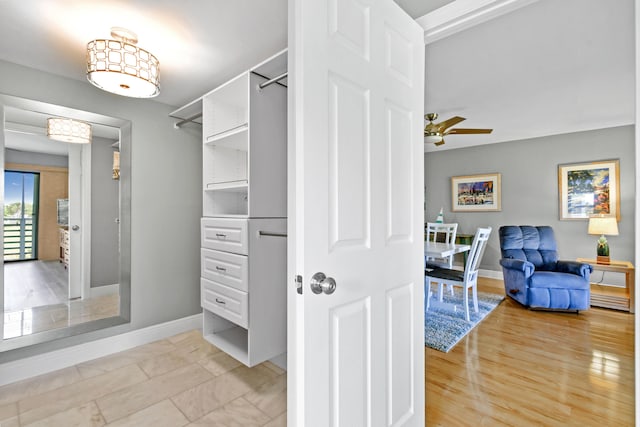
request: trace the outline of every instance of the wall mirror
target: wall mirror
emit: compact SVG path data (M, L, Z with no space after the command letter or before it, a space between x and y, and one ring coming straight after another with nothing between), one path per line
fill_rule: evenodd
M0 187L3 203L3 273L1 277L0 307L4 310L0 320L0 352L129 322L130 316L130 167L131 123L125 120L51 104L0 94L0 109L3 131L0 136L3 170ZM78 123L91 131L90 143L65 142L48 135L47 125L50 118L71 119L75 122L63 122L64 132L76 132Z

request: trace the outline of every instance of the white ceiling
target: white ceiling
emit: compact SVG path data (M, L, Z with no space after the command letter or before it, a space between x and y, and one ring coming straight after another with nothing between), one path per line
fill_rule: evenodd
M453 135L445 138L446 145L438 149L431 144L425 150L434 151L479 144L509 141L630 124L634 123L635 61L634 40L634 0L616 0L615 4L598 0L540 0L527 6L426 46L425 112L439 112L441 120L457 115L468 118L456 127L495 128L491 135Z
M287 43L287 0L76 0L1 0L0 5L0 59L80 80L86 81L86 43L97 38L110 38L110 29L115 26L127 28L138 35L138 46L153 53L160 62L161 94L153 100L178 107L190 101L286 47Z
M443 147L426 146L426 151L456 148L476 144L498 142L633 123L634 63L633 0L616 0L615 8L600 0L540 0L501 17L427 45L425 111L439 113L442 120L454 115L468 117L459 127L493 127L492 135L448 136ZM80 80L85 81L85 48L88 40L108 36L112 26L126 27L137 33L140 47L147 49L159 58L161 65L161 94L153 100L179 107L285 47L287 43L287 0L193 0L181 2L170 0L1 0L0 5L0 59ZM458 0L395 0L415 18L440 7L462 2Z

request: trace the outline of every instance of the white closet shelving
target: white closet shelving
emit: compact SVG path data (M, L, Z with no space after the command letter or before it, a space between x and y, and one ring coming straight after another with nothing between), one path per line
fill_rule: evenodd
M203 217L201 223L201 302L203 309L203 336L210 342L248 366L253 366L286 352L286 237L287 143L286 104L287 100L286 79L260 89L259 85L287 71L287 52L282 52L204 95L199 99L171 113L172 117L197 121L198 114L202 112L203 170Z

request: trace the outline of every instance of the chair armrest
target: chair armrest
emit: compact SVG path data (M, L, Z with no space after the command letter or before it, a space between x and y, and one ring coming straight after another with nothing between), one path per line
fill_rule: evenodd
M556 265L556 271L566 273L568 273L581 276L588 280L590 275L593 270L592 266L588 264L574 261L558 261Z
M535 270L535 266L530 262L518 259L506 258L502 258L500 261L500 265L505 268L513 270L521 271L524 273L525 277L529 277L533 274Z

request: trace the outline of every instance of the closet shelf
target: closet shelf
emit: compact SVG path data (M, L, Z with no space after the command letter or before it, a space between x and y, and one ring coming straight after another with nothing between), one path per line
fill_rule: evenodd
M245 123L238 126L206 137L205 141L205 145L232 148L238 150L247 151L248 143L248 123Z
M248 331L242 327L234 326L232 328L215 333L206 333L203 335L204 339L241 362L248 366L252 366L249 359L248 342Z
M242 192L246 192L248 188L248 180L241 180L239 181L233 181L218 183L208 183L204 189L205 192L212 191Z

